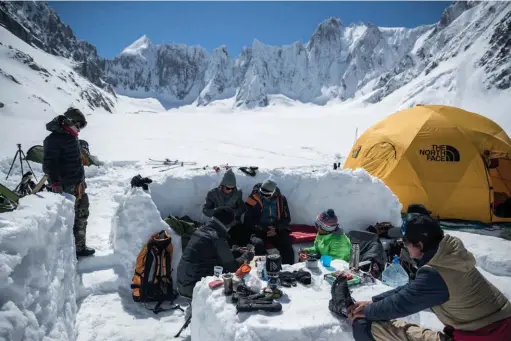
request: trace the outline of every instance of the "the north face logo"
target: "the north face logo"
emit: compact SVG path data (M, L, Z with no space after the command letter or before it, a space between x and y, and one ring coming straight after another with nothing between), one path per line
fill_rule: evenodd
M460 162L460 154L458 150L454 147L449 145L432 145L430 149L420 149L419 154L425 156L427 161L444 162Z

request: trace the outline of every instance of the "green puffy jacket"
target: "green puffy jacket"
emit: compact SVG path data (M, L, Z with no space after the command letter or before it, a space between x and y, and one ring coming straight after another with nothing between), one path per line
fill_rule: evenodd
M351 250L351 243L348 237L344 233L338 232L327 234L317 234L314 242L314 246L310 248L304 249L309 253L316 252L322 255L328 255L335 259L340 259L349 262Z

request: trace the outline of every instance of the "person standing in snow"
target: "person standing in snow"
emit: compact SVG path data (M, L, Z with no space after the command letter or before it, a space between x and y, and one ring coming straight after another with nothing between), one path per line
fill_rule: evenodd
M246 210L245 204L242 198L243 194L242 190L237 187L236 177L232 169L228 169L225 173L218 187L211 189L207 194L202 211L204 215L210 218L212 217L216 208L221 207L229 207L235 211L235 219L229 228L229 243L232 248L233 245L244 246L248 243L250 235L249 231L245 228L241 222L241 217Z
M86 187L83 163L81 153L81 149L78 137L80 130L86 127L87 123L85 117L81 111L75 108L69 108L64 114L56 117L46 125L46 129L51 132L44 140L44 151L43 170L48 177L49 187L52 192L57 193L61 193L65 192L76 196L75 207L75 219L73 229L77 257L84 256L90 256L94 254L95 250L86 246L86 234L87 222L89 214L89 201L87 193L85 191Z
M338 222L338 219L333 209L329 209L317 216L315 223L315 225L318 230L317 235L314 242L314 246L303 250L299 254L300 260L306 260L308 253L318 253L323 256L324 255L330 256L334 259L340 259L349 262L351 251L351 244L350 240L342 230Z
M266 244L271 243L278 249L281 255L283 264L294 264L294 253L290 236L291 229L289 227L291 218L287 200L285 196L281 194L280 190L272 179L267 179L262 184L258 183L254 187L246 202L247 208L245 215L245 225L251 228L253 233L250 240L255 247L256 254L266 254L267 249Z
M225 272L229 272L234 273L245 261L249 262L254 258L254 253L247 251L235 258L234 253L239 253L239 251L231 251L227 241L227 236L230 226L235 218L235 213L230 207L220 207L215 209L211 220L205 225L194 232L184 250L177 269L177 290L180 295L186 298L192 298L193 291L195 284L204 277L213 275L214 271L214 266L222 266Z
M429 215L418 215L406 223L403 239L411 257L418 260L419 268L414 279L405 285L376 296L370 301L356 302L348 308L349 319L353 321L353 333L355 341L446 341L450 340L461 341L511 341L511 302L477 270L474 256L464 246L460 239L444 233L437 221ZM443 332L424 329L417 325L395 319L416 313L430 308L445 327Z

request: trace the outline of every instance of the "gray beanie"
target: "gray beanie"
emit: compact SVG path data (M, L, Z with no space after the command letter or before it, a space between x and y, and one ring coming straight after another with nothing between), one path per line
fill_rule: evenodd
M236 179L235 175L232 170L233 169L228 169L225 173L222 180L220 184L221 185L232 187L236 187Z
M277 186L276 182L270 179L268 179L264 181L261 186L261 191L264 192L268 193L272 193L276 190Z

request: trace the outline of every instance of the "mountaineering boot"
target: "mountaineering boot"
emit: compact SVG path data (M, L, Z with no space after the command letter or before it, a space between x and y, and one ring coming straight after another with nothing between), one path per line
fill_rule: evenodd
M257 300L248 300L240 299L236 305L237 312L249 312L261 310L261 311L274 312L280 312L282 309L282 305L278 302L267 301Z
M90 247L86 247L80 250L77 250L76 254L78 259L79 256L80 257L84 257L91 256L95 253L95 249L89 248Z
M348 316L347 310L350 306L354 304L354 301L349 290L348 286L348 282L347 278L343 275L339 275L332 284L331 291L332 298L329 302L329 310L340 316L347 318Z

